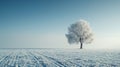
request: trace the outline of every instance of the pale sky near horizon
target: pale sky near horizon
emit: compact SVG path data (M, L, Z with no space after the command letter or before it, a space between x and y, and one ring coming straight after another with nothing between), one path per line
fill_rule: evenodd
M84 20L88 21L94 33L94 40L92 44L84 45L83 48L108 48L120 48L120 14L120 0L0 0L0 48L70 48L75 47L68 44L65 35L68 32L67 29L70 24L74 23L80 19L84 19ZM79 47L79 46L80 45L76 46Z

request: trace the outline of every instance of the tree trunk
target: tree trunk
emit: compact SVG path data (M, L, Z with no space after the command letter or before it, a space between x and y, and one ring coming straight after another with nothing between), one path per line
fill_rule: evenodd
M82 38L79 39L80 43L80 49L82 49L83 45Z
M83 45L83 43L80 43L80 49L82 49Z

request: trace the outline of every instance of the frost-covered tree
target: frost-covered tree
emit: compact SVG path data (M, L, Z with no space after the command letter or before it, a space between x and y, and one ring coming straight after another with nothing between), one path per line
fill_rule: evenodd
M93 34L91 29L87 21L83 20L79 20L79 21L73 24L72 23L70 27L68 27L68 34L66 34L66 36L68 40L69 44L75 44L73 43L77 44L80 43L81 46L80 47L81 50L84 42L85 43L87 44L92 42L93 40Z

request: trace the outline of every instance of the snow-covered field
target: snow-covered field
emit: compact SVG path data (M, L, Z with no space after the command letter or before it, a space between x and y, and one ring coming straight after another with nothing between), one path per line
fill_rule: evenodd
M120 51L116 50L93 50L87 49L89 50L85 49L82 50L78 49L0 49L0 67L120 67Z

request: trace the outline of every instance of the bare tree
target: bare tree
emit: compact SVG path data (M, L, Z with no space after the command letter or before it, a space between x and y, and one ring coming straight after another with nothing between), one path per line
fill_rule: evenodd
M73 24L72 23L70 27L68 27L68 34L66 34L66 36L68 40L69 44L75 44L73 43L77 44L80 43L81 47L80 45L80 49L84 48L83 47L83 43L87 43L87 44L92 42L93 40L93 34L91 29L87 21L83 20L81 20L77 22Z

